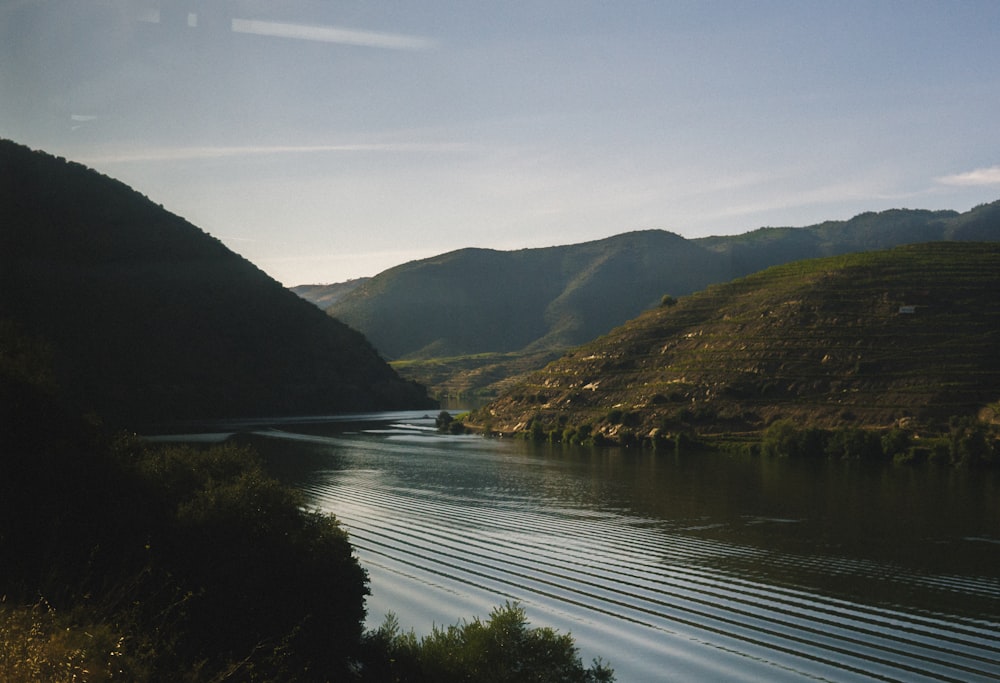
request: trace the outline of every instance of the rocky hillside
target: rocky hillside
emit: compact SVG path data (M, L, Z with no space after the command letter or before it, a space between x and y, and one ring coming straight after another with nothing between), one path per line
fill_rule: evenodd
M962 214L951 211L897 210L862 214L848 221L831 221L804 228L764 228L741 235L688 240L668 232L653 230L628 233L597 241L573 245L506 252L478 249L464 249L393 268L354 288L326 310L366 334L399 371L430 386L439 395L495 392L511 375L539 367L572 346L586 342L656 306L665 294L680 296L775 265L804 259L888 248L902 244L938 240L1000 240L1000 205L999 201ZM320 289L308 292L312 298L323 295ZM332 284L329 293L340 295Z
M581 427L615 440L647 437L653 431L706 433L757 430L782 417L817 426L888 426L905 419L922 423L940 422L957 415L971 415L1000 397L1000 244L943 242L791 263L703 291L651 311L546 366L474 416L489 429L509 433L533 429L548 432Z
M93 411L114 422L139 423L215 417L279 415L429 406L424 389L400 378L361 335L290 292L210 236L122 184L79 165L0 140L0 317L8 344L28 345L48 358L61 391L81 409Z

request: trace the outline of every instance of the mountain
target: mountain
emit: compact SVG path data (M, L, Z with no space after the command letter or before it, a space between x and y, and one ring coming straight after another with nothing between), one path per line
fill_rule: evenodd
M703 287L713 280L713 274L704 272L711 267L712 255L675 234L652 230L632 233L577 245L505 252L483 249L463 249L432 258L404 264L375 276L327 309L330 314L366 331L372 341L389 359L414 358L560 347L583 342L659 301L666 288L682 288L692 281Z
M512 374L539 367L566 349L593 339L658 304L664 295L681 296L775 265L805 259L892 247L900 244L942 240L1000 240L1000 201L960 214L953 211L897 210L862 214L848 221L831 221L804 228L762 228L742 235L688 240L668 232L656 230L633 232L582 244L505 252L481 249L464 249L392 268L361 284L326 309L329 314L362 331L401 373L425 383L441 395L486 389L488 395Z
M339 283L327 284L310 284L294 286L289 289L294 293L324 310L339 301L351 291L372 278L364 277Z
M883 427L906 420L939 425L953 416L971 416L1000 397L1000 243L939 242L790 263L708 289L648 312L535 372L480 412L475 418L498 432L520 432L534 423L544 433L582 427L613 440L645 437L654 432L740 432L759 429L785 417L801 425Z
M130 424L202 418L305 414L430 406L423 388L399 378L361 334L291 293L215 239L127 187L82 166L6 141L0 141L0 319L9 333L3 336L34 347L48 357L61 390L80 409L91 410L110 421Z

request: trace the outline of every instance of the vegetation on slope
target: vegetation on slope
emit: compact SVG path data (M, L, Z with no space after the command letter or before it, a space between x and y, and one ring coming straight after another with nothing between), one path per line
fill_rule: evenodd
M951 416L973 416L1000 396L1000 301L1000 244L944 242L792 263L709 289L652 311L579 348L532 375L473 418L499 432L568 433L625 442L667 435L759 431L784 418L813 427L888 427L905 423L945 428Z
M763 228L743 235L686 240L670 233L654 230L629 233L582 244L507 252L465 249L389 269L354 290L327 311L365 333L402 374L428 385L439 396L480 393L493 396L510 376L543 366L551 357L606 332L656 305L662 294L685 295L777 264L932 240L1000 240L1000 205L999 201L962 214L950 211L895 210L862 214L848 221L832 221L804 228Z
M381 353L391 360L405 376L433 382L446 358L455 386L438 394L453 394L466 389L476 391L526 366L531 369L568 347L584 342L654 305L665 291L681 291L692 283L699 288L722 277L711 253L671 233L650 230L572 246L502 252L482 249L464 249L429 259L409 263L379 274L327 309L328 313L363 331Z
M92 410L120 424L190 418L315 413L431 406L423 389L399 378L361 334L326 316L194 226L159 207L122 184L75 164L0 140L0 319L13 321L47 344L66 395L82 410Z
M547 629L529 629L516 606L497 611L486 626L477 620L422 641L397 631L362 632L367 581L343 530L332 517L304 510L302 496L268 476L253 451L240 445L155 447L131 436L110 436L78 417L59 395L57 377L32 339L8 324L0 335L0 558L0 581L0 680L10 683L73 681L278 682L424 680L571 681L613 680L605 666L583 669L571 639Z
M256 458L245 448L224 445L207 451L184 447L158 449L131 438L110 438L79 420L48 386L24 380L33 373L6 371L19 365L8 358L0 380L0 556L18 561L0 563L2 651L0 678L7 680L71 680L67 672L79 671L77 680L326 680L348 672L348 663L358 655L367 579L353 555L347 537L332 518L304 512L299 495L266 476Z
M523 609L519 605L508 603L502 607L496 608L485 622L476 617L471 621L444 627L435 626L431 635L418 639L413 632L402 633L393 615L377 630L369 635L368 643L374 647L380 657L371 661L367 674L370 681L408 681L414 683L460 683L471 681L483 683L609 683L614 680L613 670L598 660L587 669L583 666L572 638L548 628L530 628Z

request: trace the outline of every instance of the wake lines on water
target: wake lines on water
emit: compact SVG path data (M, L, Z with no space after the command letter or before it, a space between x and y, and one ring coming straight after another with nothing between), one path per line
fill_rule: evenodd
M490 592L502 599L529 601L553 609L601 616L617 627L684 638L797 672L807 678L898 681L952 681L965 683L1000 679L1000 649L996 624L859 604L711 569L712 560L746 554L750 559L764 551L626 524L621 518L573 515L560 510L478 505L442 494L379 486L372 481L354 487L346 476L341 483L314 487L306 492L344 523L362 560L374 561L387 570L445 591L443 584ZM1000 600L1000 588L993 582L943 578L939 583L982 594L989 599ZM865 569L847 564L829 570L847 572ZM915 583L934 580L914 577Z

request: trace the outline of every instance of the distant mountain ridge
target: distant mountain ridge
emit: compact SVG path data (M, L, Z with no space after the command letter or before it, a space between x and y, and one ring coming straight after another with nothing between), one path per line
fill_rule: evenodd
M681 296L773 266L798 260L892 247L900 244L948 240L1000 241L1000 201L965 212L898 209L859 215L847 221L830 221L803 228L762 228L742 235L688 239L658 229L632 232L581 244L513 251L463 249L397 266L359 285L325 310L331 315L362 331L400 371L437 389L439 393L480 389L520 369L526 357L533 357L537 367L558 352L590 340L657 305L663 295Z
M363 277L338 283L328 284L309 284L295 286L288 288L294 293L324 310L339 301L350 292L371 278Z
M642 231L572 246L506 252L469 248L395 267L365 282L326 311L358 328L364 327L379 350L389 358L423 357L523 350L532 347L561 347L591 338L623 314L608 308L624 299L642 301L628 305L627 311L640 310L657 302L665 286L681 287L693 279L703 286L712 281L710 255L675 234L662 231ZM662 253L669 256L669 272L648 276L661 268L655 261Z
M207 234L120 183L82 166L0 139L0 322L48 348L60 388L82 409L98 411L105 418L130 424L188 419L264 416L432 406L421 387L399 378L361 334L315 309Z
M648 312L524 378L474 418L495 431L510 433L534 428L546 434L586 426L588 432L625 443L661 432L740 432L758 430L783 417L803 426L840 427L889 427L907 419L940 427L952 416L973 416L1000 397L1000 243L940 242L790 263L710 288Z

